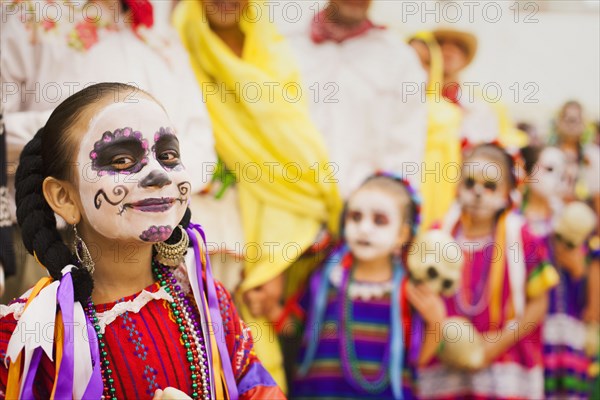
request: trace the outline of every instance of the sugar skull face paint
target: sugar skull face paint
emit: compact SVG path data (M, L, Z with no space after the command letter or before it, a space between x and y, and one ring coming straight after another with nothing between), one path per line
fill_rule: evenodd
M551 199L555 197L562 198L566 193L568 186L567 161L565 154L560 149L553 147L548 147L542 151L534 168L533 173L529 180L531 190L546 198Z
M496 213L508 205L509 193L509 185L507 182L509 179L499 164L493 161L483 158L476 157L470 160L463 165L461 181L458 190L458 199L463 211L476 219L489 219L494 217Z
M136 103L115 103L104 108L90 123L87 131L82 138L78 154L79 186L84 217L96 231L107 238L151 242L163 241L168 238L185 213L191 189L188 175L179 157L179 143L169 120L163 109L152 100L140 100Z
M398 202L393 196L382 190L365 188L357 191L349 198L345 224L345 238L354 256L359 260L368 261L390 256L398 244L402 222L403 220Z

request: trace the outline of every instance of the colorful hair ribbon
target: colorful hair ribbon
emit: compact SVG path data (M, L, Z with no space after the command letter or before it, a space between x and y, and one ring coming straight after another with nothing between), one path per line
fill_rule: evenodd
M207 318L210 324L222 323L216 289L209 258L206 251L206 238L201 226L190 222L187 232L193 245L196 268L187 268L194 297L199 308ZM210 338L211 348L209 354L212 360L214 378L213 385L218 390L225 390L226 394L221 395L233 400L238 400L238 391L224 335L223 329L211 329L214 334ZM206 280L206 287L204 287L203 272Z
M7 384L7 397L24 398L33 398L34 381L43 353L52 361L54 349L56 354L56 373L51 398L79 398L86 397L99 398L102 393L102 378L100 372L98 342L91 342L90 337L96 337L91 324L87 318L80 303L74 301L74 292L71 271L75 266L69 265L63 269L61 281L53 281L49 278L42 278L33 289L9 342L5 362L10 358L9 377ZM55 326L53 337L49 340L42 335L27 335L23 341L22 332L37 332L47 326ZM78 329L84 329L83 334L79 334ZM21 359L23 366L21 370Z

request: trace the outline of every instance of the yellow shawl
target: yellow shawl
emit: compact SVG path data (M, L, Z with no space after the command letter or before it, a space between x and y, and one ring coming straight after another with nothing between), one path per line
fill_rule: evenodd
M263 256L255 262L247 263L242 291L258 286L279 274L294 261L278 250L274 251L270 261L263 244L271 242L278 243L280 248L289 243L298 244L304 251L312 244L322 224L328 224L331 231L336 232L341 204L336 184L325 182L328 158L323 139L310 120L307 107L301 99L298 70L285 40L268 20L268 13L261 2L252 2L256 7L245 7L240 23L245 36L244 52L240 60L210 28L203 13L201 1L186 1L180 3L175 12L175 24L190 54L193 67L202 88L213 125L217 152L229 169L237 173L244 232L247 243L257 243L265 250ZM262 16L255 14L260 8ZM255 275L258 270L262 278Z
M460 165L462 161L460 139L460 127L462 120L462 114L459 107L445 100L440 93L443 86L443 61L440 48L431 32L420 32L411 37L426 44L430 53L430 67L426 98L428 110L428 125L424 161L421 173L422 180L421 193L423 199L421 229L428 230L432 223L442 220L453 203L456 195L456 187L460 173Z
M321 227L327 225L332 233L337 233L338 221L342 206L336 183L326 181L328 157L323 139L311 121L299 84L299 72L287 43L269 20L268 13L262 1L251 1L243 10L239 25L245 36L242 58L238 56L210 29L200 0L179 2L174 14L174 23L190 55L192 66L201 87L213 126L217 152L228 168L236 173L243 229L248 251L244 266L244 278L240 287L240 293L261 285L282 273L306 250L312 245ZM263 340L255 342L257 352L278 383L284 388L278 345L267 338L268 321L252 319L242 303L241 310L244 318L257 323L262 329Z

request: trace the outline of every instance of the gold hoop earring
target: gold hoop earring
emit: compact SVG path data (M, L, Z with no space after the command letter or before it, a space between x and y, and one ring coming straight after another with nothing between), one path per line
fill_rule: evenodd
M79 235L75 224L73 224L74 235L74 239L72 245L72 252L76 257L82 267L86 269L90 274L93 274L95 270L95 264L90 253L88 248L83 240Z
M184 228L180 224L176 227L179 228L181 232L181 238L176 244L169 244L165 242L159 242L154 245L157 252L156 258L158 262L164 265L175 267L179 265L183 260L189 244L189 237Z

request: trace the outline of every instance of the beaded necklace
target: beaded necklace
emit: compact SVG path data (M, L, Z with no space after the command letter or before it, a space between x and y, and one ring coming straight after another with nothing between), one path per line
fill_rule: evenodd
M348 382L358 390L363 390L370 394L378 394L385 390L389 383L390 355L392 334L391 329L388 340L388 345L381 362L380 369L376 377L372 380L367 379L361 372L359 366L359 362L357 358L354 340L352 336L352 326L354 325L353 314L353 305L351 297L348 290L354 273L354 266L349 269L344 267L344 273L341 286L339 292L340 323L342 332L340 336L340 351L344 375ZM392 306L389 310L393 310Z
M472 292L472 296L468 296L466 292L470 292L470 288L474 276L470 273L473 268L463 268L463 282L459 287L455 294L455 304L458 311L462 314L471 318L481 314L489 304L489 297L491 264L492 256L486 254L489 243L485 243L480 250L473 251L483 251L486 264L482 270L476 286ZM468 259L472 259L475 255L463 250L463 255ZM466 242L461 231L456 234ZM472 264L467 261L466 265Z
M456 301L455 302L457 308L462 314L470 317L474 317L482 313L489 302L489 293L490 281L489 277L491 266L491 257L483 271L477 286L474 291L470 301L466 299L469 289L467 286L471 285L473 277L469 276L472 279L466 280L465 278L464 282L457 291L455 297Z
M158 263L153 260L152 265L153 274L167 293L172 295L173 301L169 303L170 310L177 324L181 335L180 341L186 349L186 355L191 374L192 386L191 397L195 399L211 399L211 387L207 352L204 339L200 333L201 327L200 322L195 316L193 305L185 295L170 269ZM99 320L93 303L90 297L84 311L93 324L97 335L99 344L103 385L104 389L102 399L117 400L114 384L113 371L110 367L110 363L107 357L106 344L104 340L104 336L100 331Z

